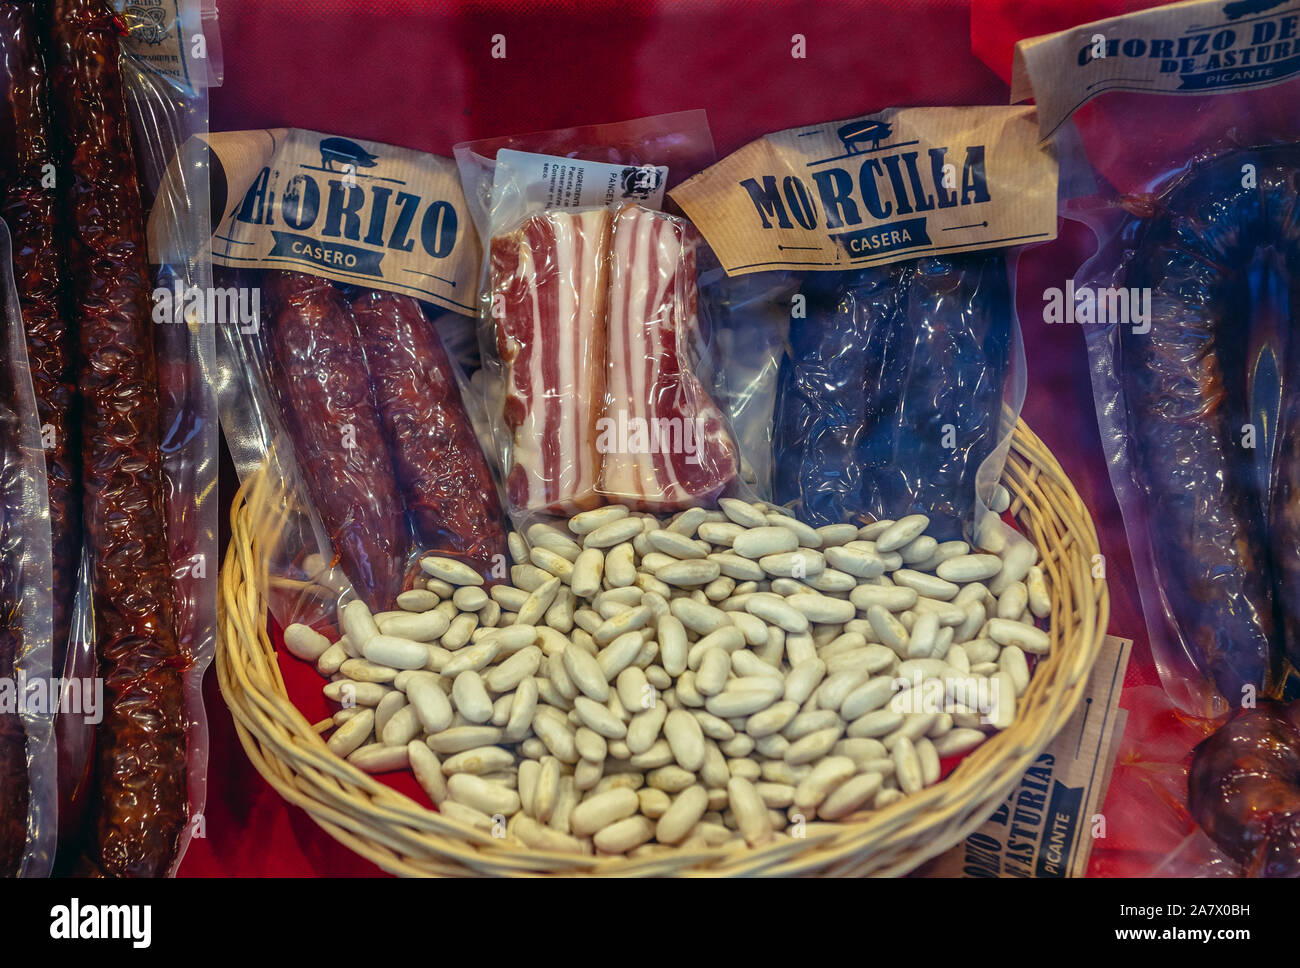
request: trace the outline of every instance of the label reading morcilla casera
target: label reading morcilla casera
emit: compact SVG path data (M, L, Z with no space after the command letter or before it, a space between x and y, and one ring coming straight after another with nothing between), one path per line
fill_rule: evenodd
M1032 109L999 107L889 109L878 114L768 134L671 190L670 195L696 224L730 276L775 269L843 270L938 254L987 249L1045 241L1056 234L1057 164L1052 147L1040 145Z

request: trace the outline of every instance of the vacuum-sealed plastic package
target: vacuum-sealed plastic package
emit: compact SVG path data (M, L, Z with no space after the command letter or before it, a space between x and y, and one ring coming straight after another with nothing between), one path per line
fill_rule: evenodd
M43 519L52 546L53 662L58 744L59 824L59 870L117 876L159 876L175 871L190 836L201 827L206 771L206 734L200 681L215 644L215 597L208 579L216 548L216 441L208 382L214 343L201 322L168 312L173 279L195 284L198 267L157 257L147 246L145 211L166 209L161 221L178 221L174 199L155 200L158 177L180 141L206 126L206 86L219 80L220 65L202 30L214 18L210 3L176 3L167 10L128 5L121 13L105 0L59 0L46 4L0 4L7 109L0 119L0 189L15 245L16 297L22 310L49 483L49 509ZM197 210L207 197L207 185L191 183L185 196ZM160 59L158 44L169 38L176 51Z
M1298 4L1290 3L1243 22L1208 2L1103 21L1019 45L1015 94L1038 99L1041 132L1078 131L1071 163L1092 175L1065 203L1065 214L1089 225L1098 237L1098 251L1064 287L1061 320L1085 324L1102 437L1132 550L1154 656L1169 697L1187 712L1214 717L1262 694L1280 694L1286 664L1300 661L1300 560L1295 551L1300 515L1295 512L1300 349L1291 332L1296 310L1292 279L1300 262L1295 214L1300 183L1300 125L1289 108L1297 88L1275 58L1277 38L1296 28ZM1215 42L1160 63L1152 59L1168 38L1192 26ZM1140 95L1096 78L1114 76L1117 62L1147 78Z
M1300 132L1290 38L1300 29L1300 2L1249 5L1202 2L1160 7L1020 43L1012 97L1037 100L1041 134L1062 144L1062 164L1072 172L1063 212L1093 230L1097 251L1055 292L1048 319L1084 325L1099 425L1134 562L1153 655L1170 708L1199 735L1178 744L1157 737L1134 750L1177 781L1161 798L1197 826L1160 863L1157 873L1184 876L1295 876L1298 862L1296 768L1300 742L1294 700L1300 604L1296 600L1296 400L1300 398L1300 346L1294 335L1300 232Z
M273 514L261 544L271 611L282 624L333 625L336 606L354 597L380 613L414 582L414 567L421 554L450 555L491 580L506 575L505 525L495 477L480 444L461 366L447 352L438 331L439 315L473 313L480 251L453 162L401 148L296 129L217 133L190 147L206 166L219 166L227 194L209 248L227 290L246 300L243 324L223 327L217 380L225 434L245 486L261 489L255 504Z
M0 223L0 320L5 361L0 376L0 878L47 876L53 865L57 836L57 760L54 732L54 705L58 698L52 673L52 635L54 607L49 510L39 419L27 358L22 319L11 267L11 244L8 229Z
M1024 389L1023 353L1013 309L1014 260L999 249L1049 239L1055 232L1056 166L1052 152L1038 148L1030 111L998 108L925 108L901 110L767 135L674 190L673 195L717 252L722 267L707 276L704 300L716 328L732 334L727 345L750 347L724 396L747 412L740 431L760 492L814 526L926 514L935 537L949 541L971 533L987 516Z
M613 501L651 512L712 504L738 477L737 451L725 417L711 393L710 339L700 325L697 268L702 242L688 220L663 212L665 188L712 161L712 143L701 111L656 118L459 145L456 154L478 224L489 241L483 293L485 370L481 385L504 466L510 507L516 518L579 512Z

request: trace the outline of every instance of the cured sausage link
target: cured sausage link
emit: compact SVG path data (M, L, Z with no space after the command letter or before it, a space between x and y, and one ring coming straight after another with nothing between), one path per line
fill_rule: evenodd
M82 455L85 490L84 518L91 557L99 669L105 688L105 712L97 740L93 828L88 860L107 876L161 876L169 870L187 817L186 723L183 680L186 658L176 636L160 442L160 409L142 203L119 67L119 37L112 13L103 0L54 0L49 10L51 109L62 143L61 195L67 200L69 271L80 345L79 385L84 403Z
M406 546L405 525L381 422L367 374L365 356L351 308L339 290L327 280L304 274L271 270L262 276L271 311L270 342L277 396L313 504L318 511L347 577L373 611L389 608L400 589Z
M53 553L53 667L57 676L63 669L81 552L81 503L73 363L74 334L68 320L62 287L62 252L60 241L57 192L47 177L47 166L53 162L45 69L38 51L32 3L4 2L0 4L0 83L5 97L0 115L0 192L4 193L1 213L13 237L14 277L26 330L28 355L45 450Z
M1273 217L1267 192L1243 186L1242 164L1254 163L1262 176L1268 162L1259 154L1242 152L1196 169L1161 201L1162 213L1142 227L1124 285L1152 289L1150 332L1119 327L1120 368L1128 414L1130 446L1138 483L1145 493L1154 562L1180 634L1191 657L1232 705L1240 702L1244 687L1265 688L1271 673L1270 641L1275 629L1263 510L1253 470L1253 454L1237 437L1249 417L1244 385L1246 335L1240 308L1250 303L1245 270Z
M412 520L420 549L464 557L484 569L492 567L494 558L507 552L498 491L467 412L452 367L435 328L414 298L370 289L355 297L352 306L401 493Z

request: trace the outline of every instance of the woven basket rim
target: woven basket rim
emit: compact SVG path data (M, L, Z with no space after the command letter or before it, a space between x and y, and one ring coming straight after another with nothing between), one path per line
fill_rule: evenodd
M613 876L902 875L956 844L992 813L1073 713L1084 692L1108 625L1109 599L1105 577L1093 577L1093 562L1100 554L1095 526L1081 498L1053 455L1023 421L1016 423L1002 480L1012 495L1011 515L1038 549L1052 586L1051 653L1039 661L1010 728L990 736L941 781L887 807L798 838L754 848L679 849L631 858L542 852L473 829L407 797L328 751L322 735L330 720L310 724L289 699L268 632L268 605L259 595L259 529L253 525L250 503L259 499L259 473L244 481L231 506L232 536L222 568L217 665L219 687L233 715L239 740L257 771L289 802L302 808L332 837L387 872L405 876L503 875L508 876L585 875Z

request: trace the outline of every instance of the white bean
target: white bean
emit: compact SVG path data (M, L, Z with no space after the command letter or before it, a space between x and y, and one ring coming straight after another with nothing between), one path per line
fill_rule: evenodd
M1051 612L1051 602L1044 573L1041 567L1034 565L1029 570L1025 580L1028 592L1029 607L1033 615L1040 619L1047 618Z
M773 832L767 811L752 782L740 777L732 777L727 783L727 792L729 801L737 826L745 840L752 847L757 847L771 840Z
M421 559L420 564L423 571L432 577L440 579L452 585L463 586L468 585L479 586L484 584L483 578L473 569L461 562L440 556L432 556Z
M284 630L284 643L292 655L309 662L316 663L331 646L330 639L308 626L300 623L293 623Z
M995 642L1003 646L1016 646L1026 652L1041 655L1050 652L1050 639L1047 633L1033 626L1015 620L1000 618L989 619L986 626L988 636Z
M500 814L508 817L519 811L521 804L518 793L502 785L490 782L468 773L457 773L447 778L447 787L451 799L478 810L490 816Z

